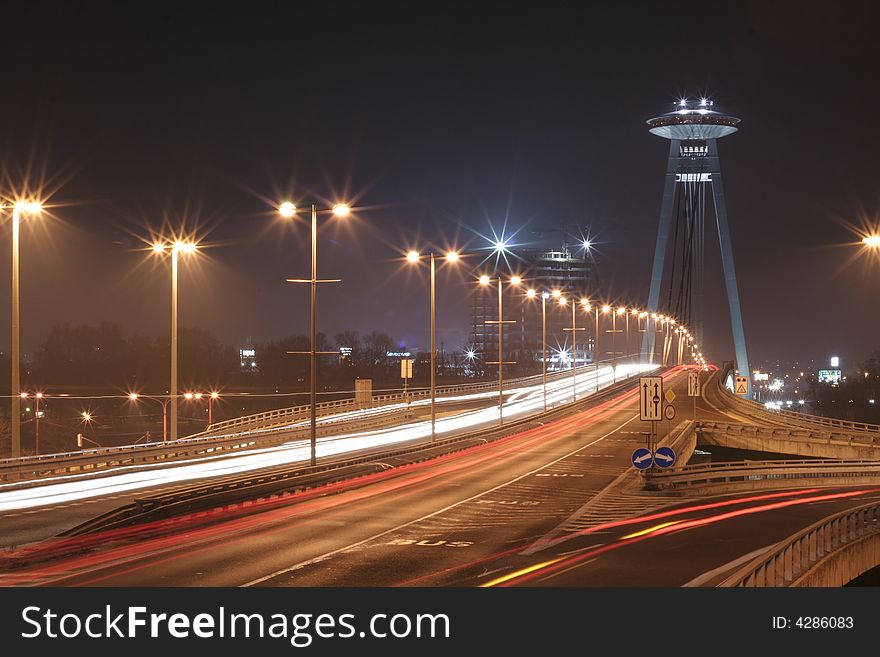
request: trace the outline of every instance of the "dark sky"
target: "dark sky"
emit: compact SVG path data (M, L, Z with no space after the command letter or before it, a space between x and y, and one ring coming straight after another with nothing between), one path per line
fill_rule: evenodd
M321 291L320 330L384 330L411 344L425 346L427 325L425 280L401 271L399 249L430 243L482 247L491 225L528 240L531 231L573 221L589 224L598 240L602 289L590 294L620 301L645 301L668 143L648 133L644 122L682 94L710 94L719 106L743 119L740 132L719 142L751 359L822 357L836 352L851 363L880 345L879 269L846 244L858 239L846 225L877 219L880 182L877 24L866 3L786 3L764 1L695 6L691 3L607 3L613 7L460 3L85 3L2 3L0 132L6 192L43 178L51 192L52 215L24 226L22 241L23 345L33 350L53 323L112 320L153 335L168 330L168 274L135 248L164 222L197 230L210 248L181 271L181 323L207 327L230 344L307 331L307 291L284 283L284 277L308 274L307 229L280 223L269 205L290 195L296 201L352 199L360 211L348 225L321 224L320 274L345 280ZM448 349L467 341L467 289L463 276L442 272L439 323ZM707 353L716 362L733 357L719 267L708 265ZM9 272L9 222L0 239L0 271ZM0 344L9 345L8 321L1 322ZM8 282L0 294L0 308L9 308ZM717 261L717 244L708 242L709 259Z

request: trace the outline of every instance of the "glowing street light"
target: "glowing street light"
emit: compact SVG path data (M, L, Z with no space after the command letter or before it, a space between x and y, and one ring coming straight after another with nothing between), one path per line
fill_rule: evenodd
M19 200L12 205L12 308L11 399L11 457L18 458L21 454L21 432L20 347L20 277L19 244L20 220L22 215L38 215L42 209L42 204L37 201L27 201Z
M430 385L431 407L431 439L435 441L436 417L436 292L436 276L435 255L432 251L429 256L430 260L430 348ZM421 257L419 252L412 250L407 253L406 258L409 263L418 263ZM460 257L456 251L448 251L444 257L448 263L453 264L457 262Z
M193 255L197 250L197 245L194 241L176 240L169 243L158 241L151 246L154 254L164 254L167 250L171 256L172 315L171 320L171 361L170 384L169 392L171 401L170 424L170 435L172 442L178 438L178 407L177 403L178 393L178 298L178 266L179 254ZM167 441L167 432L162 438Z
M503 325L516 323L515 320L503 320L503 284L500 275L497 279L498 297L498 320L484 320L486 324L498 324L498 358L497 362L488 361L486 364L498 364L498 395L499 417L499 424L503 424L503 364L506 364L503 360ZM479 279L479 283L484 286L489 285L491 280L488 275L482 275ZM515 286L519 286L523 280L518 276L513 276L510 280L510 285Z
M311 204L311 279L286 279L286 282L311 284L310 323L310 350L287 352L289 354L308 354L310 359L310 465L316 465L316 459L317 413L316 409L317 367L317 354L335 354L339 352L320 352L316 351L317 337L317 283L325 283L340 282L342 279L326 279L318 280L317 275L317 215L319 211L315 204ZM349 216L351 209L349 205L344 203L337 203L330 208L329 212L340 219ZM290 201L279 204L278 208L279 214L285 218L291 218L297 213L297 207Z
M872 234L863 237L862 241L864 245L870 248L880 248L880 235Z

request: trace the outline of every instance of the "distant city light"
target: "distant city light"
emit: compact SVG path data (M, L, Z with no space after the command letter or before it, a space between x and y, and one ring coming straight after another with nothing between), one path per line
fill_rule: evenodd
M832 356L830 360L830 366L835 368L840 366L839 365L839 357L835 356Z

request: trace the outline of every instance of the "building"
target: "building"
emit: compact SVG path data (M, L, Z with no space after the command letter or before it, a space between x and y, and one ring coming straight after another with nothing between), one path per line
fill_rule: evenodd
M471 349L482 363L497 361L498 339L498 325L485 323L498 320L498 275L504 280L503 293L504 320L516 323L504 325L504 361L518 361L506 367L509 372L526 372L540 370L539 363L542 356L542 294L557 291L569 298L588 297L594 281L593 261L586 244L564 239L559 247L509 247L502 256L477 268L475 276L488 275L493 279L490 285L477 285L472 293ZM546 299L546 319L549 370L570 367L571 332L562 329L571 327L571 306L561 307L555 297ZM581 321L586 330L577 332L577 363L591 362L593 339L591 324L583 313L578 313L577 321ZM509 283L511 276L521 276L522 282L517 288ZM526 292L530 288L536 291L535 298L528 298ZM485 370L495 369L491 364Z

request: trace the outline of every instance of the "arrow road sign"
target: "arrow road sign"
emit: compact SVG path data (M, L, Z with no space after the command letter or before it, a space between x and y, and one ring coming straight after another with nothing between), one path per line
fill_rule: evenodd
M663 381L661 377L641 377L639 381L640 403L640 419L644 421L651 421L662 420L662 411Z
M639 469L648 469L653 463L653 457L651 451L645 448L638 448L632 454L631 459L633 466Z
M695 371L688 372L688 397L701 397L701 385L699 377L699 372Z
M676 460L676 456L674 451L671 447L661 446L663 447L658 447L654 454L654 463L662 468L667 468L673 466Z
M747 376L739 376L739 375L735 377L735 386L734 390L737 395L748 395L748 385L749 381Z

